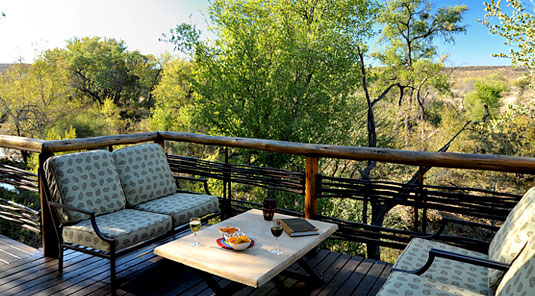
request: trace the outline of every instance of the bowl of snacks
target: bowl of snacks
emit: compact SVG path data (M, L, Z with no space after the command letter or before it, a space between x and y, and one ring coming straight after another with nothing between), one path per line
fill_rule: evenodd
M222 237L225 237L225 234L230 234L235 233L240 231L240 228L233 226L228 226L228 225L224 228L218 228L219 232Z
M244 250L248 248L251 243L251 239L248 237L242 232L236 232L234 233L225 235L225 239L230 246L235 250Z

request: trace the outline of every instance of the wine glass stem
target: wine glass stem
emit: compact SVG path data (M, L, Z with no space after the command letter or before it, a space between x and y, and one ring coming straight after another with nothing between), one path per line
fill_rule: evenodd
M195 244L198 244L197 238L197 234L195 231L194 234Z
M276 247L277 253L279 250L278 241L278 237L276 237Z

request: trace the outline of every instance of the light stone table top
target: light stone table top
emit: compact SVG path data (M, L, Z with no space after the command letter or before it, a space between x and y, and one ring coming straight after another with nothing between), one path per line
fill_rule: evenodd
M253 209L214 225L202 228L196 235L201 246L194 247L190 245L194 240L193 233L158 247L153 251L157 255L221 277L253 287L259 287L284 270L336 231L339 226L335 224L311 220L307 220L319 229L319 235L296 237L290 237L284 232L279 239L279 248L283 251L283 255L275 255L269 251L275 248L275 237L271 234L270 229L276 219L285 218L295 218L288 215L276 214L273 221L264 221L261 210ZM218 227L238 226L245 234L254 240L254 246L243 251L230 250L219 247L216 241L220 237Z

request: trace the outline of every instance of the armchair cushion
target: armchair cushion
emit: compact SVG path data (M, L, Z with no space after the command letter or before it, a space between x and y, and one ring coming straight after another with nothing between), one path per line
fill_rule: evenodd
M110 213L124 208L126 202L119 178L116 171L113 158L109 152L104 150L98 150L86 152L69 154L52 157L47 160L44 165L45 175L49 185L52 200L61 203L75 207L92 211L97 215ZM58 211L59 218L63 223L70 222L76 222L90 218L87 214L60 209Z
M165 154L161 146L155 143L145 144L132 146L116 150L112 152L114 158L121 184L122 184L128 205L131 207L144 202L175 193L177 189L172 173Z
M181 193L175 193L175 194L148 201L143 203L138 204L133 208L140 210L157 213L171 215L173 222L173 228L189 221L189 218L194 217L201 217L218 209L218 198L214 196L197 194Z
M161 214L151 213L130 209L124 209L112 213L101 215L96 217L96 222L100 232L106 236L115 240L115 250L117 251L158 236L171 230L171 217ZM65 242L77 244L82 246L89 247L103 251L109 252L110 248L109 244L100 239L95 232L89 219L78 222L74 225L63 227L62 237Z
M525 247L514 261L509 270L505 274L496 291L496 295L500 296L511 295L535 295L535 237L532 236Z
M528 191L511 211L507 217L504 223L498 231L490 243L488 255L490 260L511 264L518 255L532 234L535 233L535 186ZM503 272L493 269L489 269L488 274L488 286L496 288L504 274Z
M475 291L439 281L421 276L400 272L393 272L377 294L379 296L400 295L415 296L419 295L440 296L456 295L460 296L487 295L494 295L492 294L482 294Z
M490 295L494 294L493 290L489 289L487 282L487 277L488 273L487 268L483 267L442 258L435 258L429 269L422 274L421 276L434 280L485 295ZM488 259L488 255L439 242L427 240L414 237L398 258L393 267L398 269L411 271L423 267L428 258L429 250L433 248L449 251L457 253L481 258Z

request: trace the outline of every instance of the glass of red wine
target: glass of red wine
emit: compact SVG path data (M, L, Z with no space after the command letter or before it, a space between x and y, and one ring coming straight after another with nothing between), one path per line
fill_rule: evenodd
M276 241L276 248L269 251L277 255L283 254L283 251L279 249L278 242L278 237L280 237L283 231L283 228L281 224L279 222L271 227L271 232L274 237L275 235Z
M272 221L277 207L276 199L272 198L265 198L263 202L263 214L264 220L268 221Z

